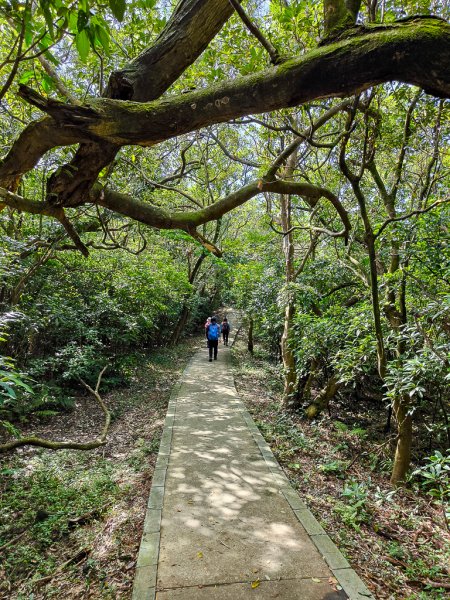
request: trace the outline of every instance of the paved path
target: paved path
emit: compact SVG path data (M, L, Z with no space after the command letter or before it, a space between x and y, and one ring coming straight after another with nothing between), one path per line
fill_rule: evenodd
M201 349L193 358L172 393L151 490L133 591L133 600L245 600L250 599L307 600L368 599L370 594L289 483L236 392L229 363L229 349L220 344L218 361L208 363L206 348Z

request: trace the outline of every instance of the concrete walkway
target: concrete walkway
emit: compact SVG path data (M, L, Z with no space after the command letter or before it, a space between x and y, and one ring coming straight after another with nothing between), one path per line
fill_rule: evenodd
M245 600L250 599L307 600L368 599L371 595L291 486L237 394L231 373L229 349L220 344L218 360L209 364L206 348L201 349L193 358L172 393L153 480L138 560L132 600Z

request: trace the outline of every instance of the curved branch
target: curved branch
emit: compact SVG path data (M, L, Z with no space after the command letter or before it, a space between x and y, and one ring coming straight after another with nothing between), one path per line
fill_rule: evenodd
M26 157L26 166L16 162L13 167L16 175L29 170L46 151L53 147L87 139L108 141L112 144L152 146L164 140L196 130L208 125L227 121L243 116L299 105L318 98L346 96L386 81L399 81L423 87L427 92L442 97L450 97L450 26L440 19L419 18L384 26L379 25L357 30L358 34L315 49L307 54L292 59L276 67L207 89L144 104L106 99L93 99L87 107L72 106L54 102L41 103L41 108L51 113L59 127L57 139L53 140L39 123L35 123L34 136L41 138L41 151L32 148L32 157ZM0 183L4 177L5 164L0 170ZM23 142L18 141L24 155ZM11 161L9 156L7 162L11 170Z
M393 218L387 219L380 227L376 233L374 233L374 238L379 237L384 230L390 223L395 222L406 220L412 216L426 213L440 205L450 202L450 198L441 200L435 202L424 209L419 209L412 211L408 214Z
M321 187L306 183L277 180L269 182L261 180L256 180L201 210L171 213L163 208L154 206L136 199L127 194L103 188L99 185L95 186L91 192L90 197L91 202L155 228L166 229L182 229L197 239L199 235L196 228L200 225L216 220L261 193L268 192L298 195L305 199L310 207L314 208L322 197L326 198L333 206L337 212L344 226L344 232L339 232L340 236L347 235L351 228L351 224L347 212L338 199L331 191ZM0 188L0 195L3 199L3 204L33 214L41 214L53 217L61 221L62 208L53 206L47 202L39 202L26 199ZM217 249L208 242L211 246L209 250L216 253Z
M102 410L105 416L105 423L101 434L99 438L86 443L72 442L74 441L63 442L53 441L33 436L20 438L1 445L0 446L0 454L22 446L33 446L46 448L54 450L67 449L90 450L105 445L107 442L106 438L110 424L111 416L109 411L104 402L100 396L98 391L102 377L107 367L106 365L99 374L95 390L93 389L81 379L80 380L90 392L94 395Z

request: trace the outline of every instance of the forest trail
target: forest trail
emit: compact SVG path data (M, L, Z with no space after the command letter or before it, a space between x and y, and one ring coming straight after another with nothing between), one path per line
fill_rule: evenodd
M230 362L230 349L220 344L217 362L209 363L206 346L196 353L172 393L153 479L137 566L132 600L240 600L253 599L306 600L368 599L371 595L291 486L239 397L234 385Z

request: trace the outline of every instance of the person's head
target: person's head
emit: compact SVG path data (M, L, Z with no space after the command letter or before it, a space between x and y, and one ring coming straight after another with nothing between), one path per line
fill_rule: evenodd
M213 323L216 323L217 321L217 319L214 315L211 319L212 324Z
M211 317L207 317L207 322L211 322Z
M223 320L225 322L227 322L227 317L224 317Z

